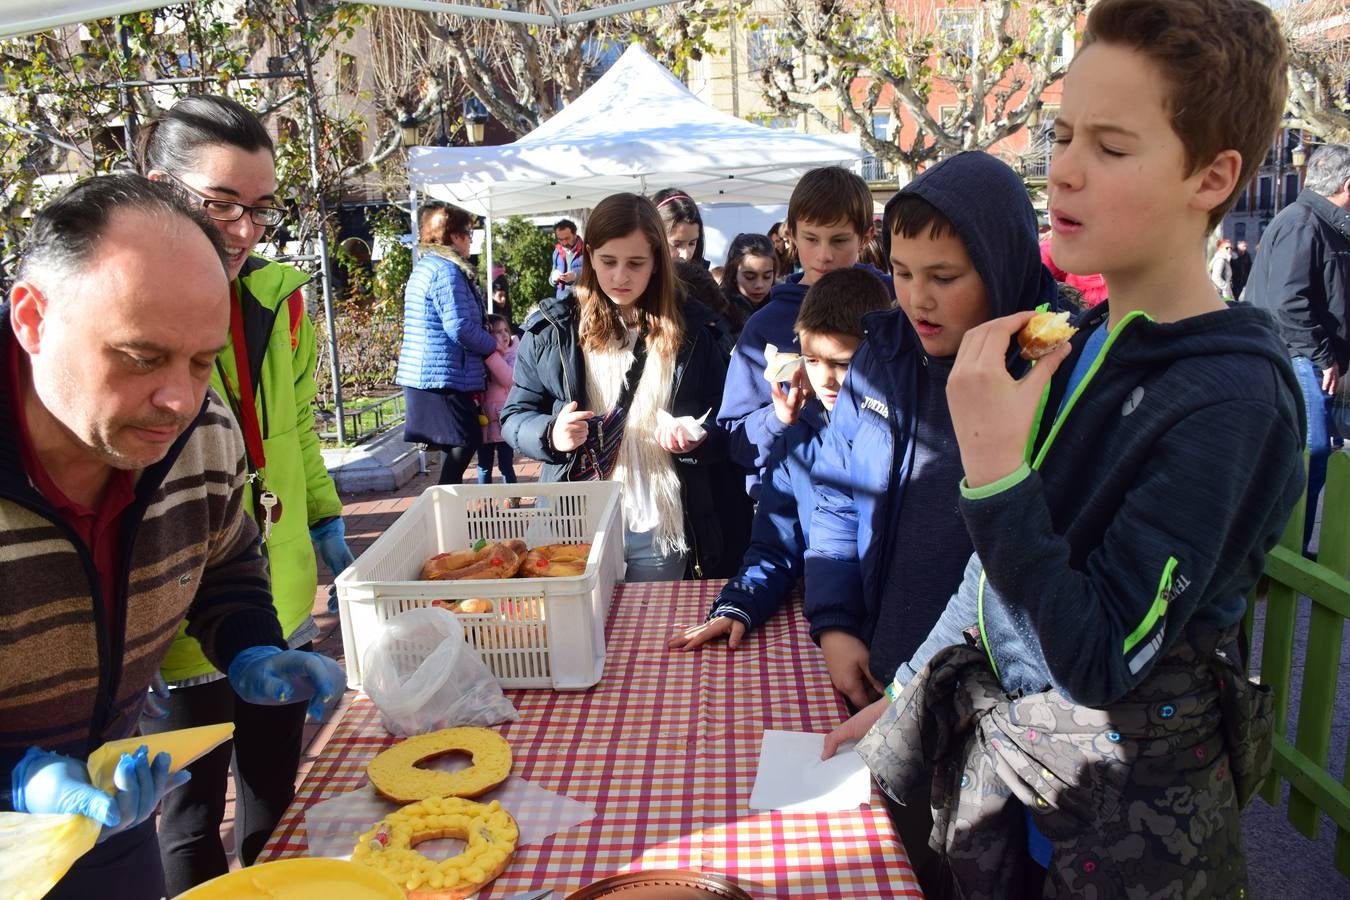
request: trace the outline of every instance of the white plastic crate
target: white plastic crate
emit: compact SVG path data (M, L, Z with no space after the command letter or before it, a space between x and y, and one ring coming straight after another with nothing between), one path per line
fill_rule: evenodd
M612 482L431 486L347 569L335 579L349 686L361 686L363 656L388 619L405 610L433 605L433 600L492 599L494 611L480 615L458 614L468 642L475 647L504 688L586 689L600 680L605 660L604 630L614 585L621 579L624 568L620 484ZM494 541L521 539L531 543L591 543L591 550L583 575L568 577L446 581L417 581L423 562L438 553L468 548L479 539ZM506 498L522 498L519 508L507 508Z

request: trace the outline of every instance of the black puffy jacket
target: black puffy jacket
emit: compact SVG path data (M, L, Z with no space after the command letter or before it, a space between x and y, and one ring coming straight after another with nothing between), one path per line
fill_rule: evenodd
M1350 308L1350 211L1341 209L1319 194L1305 188L1295 202L1280 212L1264 232L1241 300L1271 311L1291 356L1310 358L1319 369L1328 369L1335 365L1344 372L1350 362Z
M580 408L587 407L586 372L578 335L579 308L575 299L546 299L526 321L514 372L514 385L501 412L502 437L514 450L543 463L541 481L566 481L573 454L554 451L546 438L563 406L575 400ZM675 457L684 500L686 535L692 549L690 568L693 576L702 578L708 571L720 571L724 540L711 486L710 468L726 459L727 434L708 417L706 440L686 456ZM675 387L669 412L674 416L701 416L720 405L726 366L716 342L716 333L705 324L715 317L699 304L685 303L686 332L675 362Z

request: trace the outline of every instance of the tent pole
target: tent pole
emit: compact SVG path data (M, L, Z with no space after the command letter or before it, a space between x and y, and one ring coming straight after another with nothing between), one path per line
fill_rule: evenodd
M318 233L322 297L330 355L331 376L334 400L335 422L338 447L345 444L344 408L341 390L341 373L334 305L331 287L331 264L327 230L328 209L322 188L318 154L320 140L318 103L311 48L307 38L308 18L304 0L297 0L297 10L301 24L299 39L302 52L303 68L307 97L307 116L310 135L309 154L311 188L317 200L319 215Z
M494 270L493 235L491 209L490 204L487 208L487 214L484 218L484 239L486 256L487 288L486 293L489 299L489 311L491 311L491 300L493 288Z
M412 236L412 255L415 263L417 256L417 248L420 238L418 225L419 223L417 193L416 188L411 185L411 173L410 175L409 203L410 221L410 232Z

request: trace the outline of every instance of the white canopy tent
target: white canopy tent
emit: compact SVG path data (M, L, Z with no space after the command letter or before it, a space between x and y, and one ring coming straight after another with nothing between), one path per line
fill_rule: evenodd
M491 217L589 208L606 195L625 190L644 192L669 185L679 186L700 203L774 205L785 203L795 182L805 170L822 164L854 162L863 156L855 141L763 128L719 112L698 100L668 71L635 45L589 90L531 134L506 147L414 148L409 155L414 197L419 188L485 216L488 229L487 262L491 272ZM0 0L0 39L162 6L167 0ZM363 0L380 5L540 24L562 25L669 3L673 0L599 0L580 12L563 14L555 1L543 0L548 17L508 9L479 0ZM322 298L327 321L338 432L342 434L343 408L326 233L319 231ZM306 78L313 79L309 45L302 41ZM318 118L310 92L310 130ZM311 157L311 178L317 183L317 161Z
M166 0L4 0L0 14L0 39L23 35L106 17L138 12L166 4Z
M408 154L412 188L489 218L590 208L608 194L623 191L643 193L677 185L699 203L785 204L797 179L808 169L823 165L854 162L864 155L855 139L820 136L759 126L714 109L693 95L680 81L639 46L634 44L591 88L535 130L509 145L442 148L415 147Z

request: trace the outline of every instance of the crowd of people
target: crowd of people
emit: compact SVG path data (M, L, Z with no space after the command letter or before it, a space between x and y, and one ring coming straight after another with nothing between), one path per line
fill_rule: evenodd
M856 714L827 739L827 751L859 738L926 889L934 893L1070 891L1129 883L1226 895L1244 884L1239 818L1265 751L1263 696L1246 686L1237 631L1246 593L1305 483L1298 457L1306 432L1296 371L1339 372L1344 293L1334 285L1301 321L1332 326L1315 371L1258 306L1295 316L1298 302L1267 285L1236 304L1261 261L1224 240L1207 260L1202 247L1262 160L1282 105L1282 41L1270 13L1251 3L1102 2L1065 84L1050 180L1050 234L1042 234L1021 179L992 155L963 152L929 168L892 198L878 224L867 184L841 168L814 169L796 184L785 220L765 235L736 235L721 266L710 268L699 205L680 188L605 199L588 219L584 245L571 222L558 224L557 294L524 321L514 387L501 412L503 437L523 455L544 461L544 479L614 479L623 483L629 580L732 574L703 623L669 639L673 651L740 646L804 584L803 608L834 684ZM1179 844L1146 836L1149 867L1135 868L1119 849L1131 802L1172 823L1202 817L1214 827ZM1079 335L1034 365L1008 357L1011 337L1038 310L1072 310ZM721 473L744 475L750 534L717 560L707 549L736 519L725 501L710 518L706 484ZM1232 80L1250 117L1235 123L1203 95L1214 73L1229 72L1252 46L1272 61ZM1337 147L1322 147L1309 167L1309 183L1344 193L1348 174ZM1303 226L1344 236L1344 203L1304 199ZM1110 772L1116 803L1085 818L1068 798L1093 790L1095 770ZM1184 36L1215 31L1206 18L1221 5L1234 30L1198 54ZM782 349L802 355L800 367L765 377ZM562 281L571 242L583 245L574 284ZM702 421L692 436L655 412ZM932 727L947 736L939 748L916 739ZM958 713L973 704L985 714L976 728ZM1266 234L1275 260L1283 222ZM1242 451L1215 460L1214 441ZM1312 267L1344 265L1333 250ZM1165 787L1145 771L1175 772Z
M668 638L671 652L735 652L801 591L803 612L850 717L826 737L825 755L857 740L927 896L1242 895L1247 879L1239 816L1270 758L1270 697L1247 679L1239 627L1248 593L1310 478L1309 530L1330 443L1326 402L1347 366L1350 147L1318 147L1302 195L1271 224L1254 259L1222 242L1208 259L1204 244L1254 174L1277 127L1285 95L1285 43L1270 9L1254 0L1103 0L1092 7L1056 120L1047 241L1018 174L990 153L963 151L929 167L891 198L878 222L867 183L842 167L815 168L796 183L782 224L732 239L718 279L709 263L699 205L682 189L605 197L579 227L558 221L548 296L516 328L500 281L487 297L469 253L473 216L443 202L422 205L397 378L407 394L406 437L442 450L441 483L458 483L476 455L479 481L513 480L516 453L542 462L542 479L621 482L627 581L727 578L704 622ZM0 503L0 574L26 589L0 595L12 642L0 663L2 805L24 812L78 812L100 821L102 837L50 896L161 897L225 871L218 833L231 765L239 785L239 856L249 865L291 798L303 723L343 690L341 668L310 650L319 559L334 573L351 562L338 500L312 434L315 340L298 293L304 274L251 252L279 215L273 145L256 117L228 99L185 98L146 134L139 175L99 176L77 185L37 213L0 328L0 415L9 420ZM225 720L235 722L235 740L174 775L164 757L124 756L114 797L93 788L80 760L106 740ZM1071 311L1076 334L1035 362L1018 356L1016 334L1039 312Z

